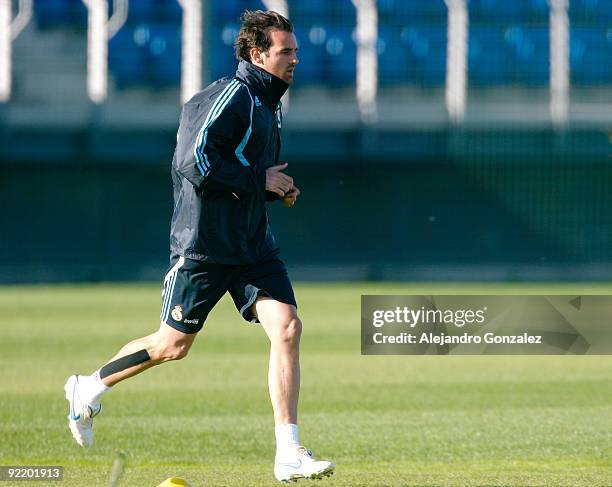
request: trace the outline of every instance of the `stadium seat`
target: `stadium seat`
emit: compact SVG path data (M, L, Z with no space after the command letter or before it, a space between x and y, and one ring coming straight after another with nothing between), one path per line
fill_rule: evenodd
M569 3L569 14L572 19L581 20L593 20L612 19L612 2L609 0L571 0Z
M339 26L330 26L328 29L328 35L325 42L324 69L324 77L327 83L334 86L345 86L355 83L356 69L356 46L353 37L354 28Z
M36 24L40 29L47 29L75 25L86 28L87 22L87 10L85 6L81 1L69 0L35 0L33 8Z
M325 53L322 47L308 46L303 48L300 47L298 54L299 64L296 70L295 78L299 85L308 84L322 84L324 79L324 59Z
M379 70L381 83L386 84L401 82L409 84L424 84L435 85L444 81L445 75L446 27L447 8L443 0L381 0L378 2L380 17L379 32L380 38L379 49Z
M211 7L214 18L231 19L237 19L242 12L243 4L244 2L241 0L223 0L221 1L216 1L212 3Z
M345 15L353 16L355 12L355 7L350 0L298 0L300 1L289 2L289 8L290 16L296 20L302 20L338 23L345 20Z
M180 25L182 20L182 8L178 0L158 0L158 21L164 23L169 23L175 25Z
M133 24L144 22L155 22L168 23L180 25L182 17L182 8L177 0L133 0L129 2L128 13L128 23Z
M323 66L325 58L325 45L327 34L326 28L319 24L311 24L295 23L294 28L299 47L298 54L299 64L296 71L296 80L300 85L305 84L319 84L323 82Z
M150 64L150 79L154 86L163 88L175 86L178 86L180 82L181 64L181 32L179 26L166 24L156 24L151 26L150 31L150 39L148 44L147 59Z
M516 58L517 80L528 85L544 85L549 82L550 74L550 62L549 31L548 27L527 27L521 28L522 34L521 39L514 45L516 54Z
M447 8L444 0L430 0L426 1L420 0L378 0L377 4L380 12L381 16L387 16L413 22L418 21L419 17L443 16L447 13Z
M423 82L428 85L439 85L445 83L446 67L447 33L446 25L430 27L430 26L421 28L421 34L426 45L428 54L423 58L422 69Z
M130 1L128 8L128 17L127 22L132 25L135 25L144 22L154 22L157 17L158 0L138 0L136 1Z
M209 50L210 70L210 78L214 80L222 77L234 75L237 67L237 61L235 57L233 43L239 29L239 24L234 21L218 27L213 27L210 34L209 41L212 48Z
M586 85L607 84L612 82L612 39L608 30L601 28L597 29L593 28L579 27L575 27L570 29L570 64L572 84Z
M321 21L326 12L326 7L329 0L296 0L290 3L290 15L297 20L317 20Z
M550 10L549 0L531 0L531 17L536 15L540 17L548 15Z
M504 38L504 33L502 29L488 26L475 26L469 28L468 61L468 68L469 84L477 86L498 85L512 83L511 68L511 64L512 53Z
M212 2L212 12L213 16L217 21L226 22L237 22L245 9L254 10L267 10L267 9L261 0L221 0Z
M409 74L408 47L401 42L401 29L379 26L379 42L377 47L378 53L378 64L379 81L381 85L407 84L411 82Z
M331 18L329 19L337 22L341 21L343 23L353 25L355 24L355 16L356 10L354 5L351 0L337 0L326 2L327 10L326 14Z
M548 6L545 0L470 0L468 3L470 18L477 21L482 20L488 21L495 20L506 22L527 21L535 18L539 18L548 14Z
M109 67L111 74L115 81L117 88L123 89L146 83L146 53L148 42L150 35L145 24L135 28L128 26L124 26L109 42Z
M66 0L36 0L34 4L34 10L37 26L42 29L51 28L64 25L69 15L69 2Z
M598 0L595 6L595 10L597 17L601 19L605 19L609 20L612 19L612 3L608 0Z
M71 20L72 25L80 26L85 27L87 24L87 16L88 14L86 6L81 2L70 2L69 16Z
M430 85L437 85L443 83L445 78L446 60L446 25L418 24L405 25L401 30L400 35L401 43L406 48L407 64L407 77L419 83Z

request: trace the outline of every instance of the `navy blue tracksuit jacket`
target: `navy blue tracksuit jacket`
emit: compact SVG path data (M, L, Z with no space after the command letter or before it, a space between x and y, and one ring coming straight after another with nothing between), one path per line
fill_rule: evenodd
M281 115L280 99L289 86L284 81L245 61L240 61L235 77L220 79L197 94L183 106L172 165L172 174L174 194L174 210L171 226L171 252L191 259L220 264L243 264L256 262L279 251L269 225L266 210L266 201L279 198L265 190L266 168L279 164Z

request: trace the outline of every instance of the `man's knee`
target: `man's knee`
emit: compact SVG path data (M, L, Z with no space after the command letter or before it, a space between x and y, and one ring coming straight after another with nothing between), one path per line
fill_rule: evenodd
M188 345L179 343L174 343L166 346L163 350L163 360L166 361L174 360L178 360L182 359L187 356L190 347Z
M187 356L192 343L192 340L186 337L176 337L170 336L160 333L158 333L152 345L152 352L151 356L153 360L161 362L176 360L179 360Z
M277 328L276 338L278 343L281 344L291 346L297 346L299 343L302 331L302 321L296 316L292 316L280 321Z

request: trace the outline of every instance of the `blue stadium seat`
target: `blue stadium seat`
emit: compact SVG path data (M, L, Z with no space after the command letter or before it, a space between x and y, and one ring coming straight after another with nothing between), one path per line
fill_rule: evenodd
M521 37L514 45L516 57L517 80L529 85L544 85L549 82L550 74L550 60L549 37L549 31L548 27L523 27Z
M403 27L402 27L399 33L401 45L405 53L406 59L406 77L408 81L413 82L421 83L422 60L426 53L427 46L423 45L419 31L417 27L413 25L408 25Z
M68 17L70 8L68 0L36 0L34 3L34 10L37 26L42 29L50 28L63 25Z
M342 26L330 26L328 29L328 35L325 42L324 75L327 84L335 86L345 86L355 83L356 69L356 46L353 37L353 28Z
M422 70L423 82L427 85L439 85L445 83L446 68L447 32L446 26L425 27L421 28L421 32L428 45L428 55L424 57Z
M81 1L69 0L34 0L33 12L35 16L36 24L40 29L54 28L73 25L78 25L86 29L87 15L87 10L85 6Z
M146 55L147 47L150 36L147 26L143 25L136 28L125 26L109 41L109 67L111 74L115 81L116 85L119 89L123 89L139 85L145 84L147 80L146 71Z
M294 30L298 43L299 48L298 53L299 64L295 73L296 80L300 85L305 84L319 84L323 83L323 79L325 56L325 44L327 36L327 30L320 24L305 24L297 22L294 26Z
M585 18L594 19L612 19L612 2L609 0L571 0L569 6L569 13L571 18L581 19Z
M211 36L209 40L211 47L209 51L209 56L211 69L210 76L212 80L227 76L232 76L235 74L237 63L234 52L233 43L239 29L239 24L235 22L229 22L224 25L216 26L211 30Z
M580 85L587 85L608 84L612 82L612 37L607 29L602 28L598 28L575 27L570 29L570 64L572 83Z
M400 38L407 51L407 73L408 79L414 80L415 82L430 85L438 85L444 82L446 65L446 25L417 24L417 25L412 24L403 27L400 34Z
M475 26L470 28L469 33L468 56L468 68L469 84L476 86L497 85L512 83L511 70L511 63L512 53L507 42L504 40L504 33L502 29L494 27L489 27Z
M228 22L228 21L237 22L245 9L254 10L267 10L264 5L260 0L219 0L212 2L212 14L215 21Z
M538 16L548 16L550 9L549 0L531 0L531 15L533 16L537 15Z
M72 25L76 25L81 26L85 28L87 24L87 16L88 14L86 6L81 2L70 2L69 15Z
M238 19L243 10L243 6L244 2L241 0L223 0L221 1L214 1L212 4L212 13L214 18L231 19Z
M163 24L156 24L151 26L150 31L150 39L148 45L148 54L147 59L150 64L150 79L154 86L159 87L167 87L178 86L180 82L181 66L181 32L179 27L175 25Z
M309 84L311 85L322 84L324 81L324 65L325 53L323 48L312 46L303 47L305 48L300 47L298 54L299 63L296 69L295 76L296 81L301 85Z
M510 70L508 77L508 82L532 85L539 85L548 83L549 77L549 32L548 27L533 27L521 25L508 25L503 27L503 34L506 47L502 60Z
M128 17L127 22L133 25L144 22L154 22L157 17L158 0L139 0L135 1L130 1L128 8Z
M182 8L180 5L178 0L158 0L158 21L165 23L170 23L174 25L180 25L182 20Z
M133 0L129 2L128 13L128 23L133 24L144 22L155 22L168 23L180 25L182 17L182 8L177 0Z
M401 43L401 29L379 26L379 33L378 56L378 63L379 81L381 85L405 84L410 83L409 71L408 50L407 46Z
M402 18L407 17L404 20L415 22L419 17L437 15L445 15L447 11L447 7L443 0L378 0L377 5L381 16L391 16L397 18Z
M321 21L326 12L326 7L328 3L328 0L296 0L290 3L290 16L298 20L305 20L303 19L313 20L317 19Z
M606 19L608 20L612 19L612 3L608 0L600 0L596 3L595 10L596 14L598 18L602 19Z
M346 16L351 16L350 24L354 24L355 7L350 0L297 0L289 3L289 9L290 17L296 20L302 20L337 23L346 21Z
M345 25L355 26L356 21L356 10L351 0L335 0L326 2L327 9L326 13L332 21L337 23L341 22Z
M468 6L470 17L475 20L491 20L496 19L504 22L525 21L536 18L540 18L548 14L548 6L545 0L470 0Z

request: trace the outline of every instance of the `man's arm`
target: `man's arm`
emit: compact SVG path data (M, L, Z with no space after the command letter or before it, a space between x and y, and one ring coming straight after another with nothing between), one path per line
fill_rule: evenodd
M239 87L234 87L232 97L232 83L225 89L226 95L222 93L216 100L226 100L226 102L215 102L210 111L213 115L208 117L198 133L194 142L188 128L190 114L187 107L183 110L177 144L177 156L173 162L177 171L192 183L197 189L213 188L222 189L240 194L251 194L259 191L275 195L280 199L293 187L293 179L281 171L286 168L287 164L267 168L251 166L242 153L242 149L246 146L252 130L252 98L248 109L240 99ZM231 160L223 157L230 149L233 153ZM241 136L240 144L234 143Z
M174 163L175 169L199 190L215 187L239 194L252 194L256 192L264 193L266 176L264 168L252 166L243 156L239 160L239 148L247 145L251 130L252 115L250 101L242 91L240 82L234 80L219 94L211 106L206 117L202 120L196 105L186 105L182 111L177 146L177 156Z
M197 166L204 179L199 188L204 189L220 189L239 194L252 194L258 192L263 193L265 189L266 173L263 167L253 166L243 157L241 162L235 155L235 151L238 146L235 142L236 138L231 136L229 131L247 136L248 128L244 129L238 117L228 112L228 114L219 116L220 120L215 121L206 134L206 138L195 147ZM221 154L231 153L228 159Z

